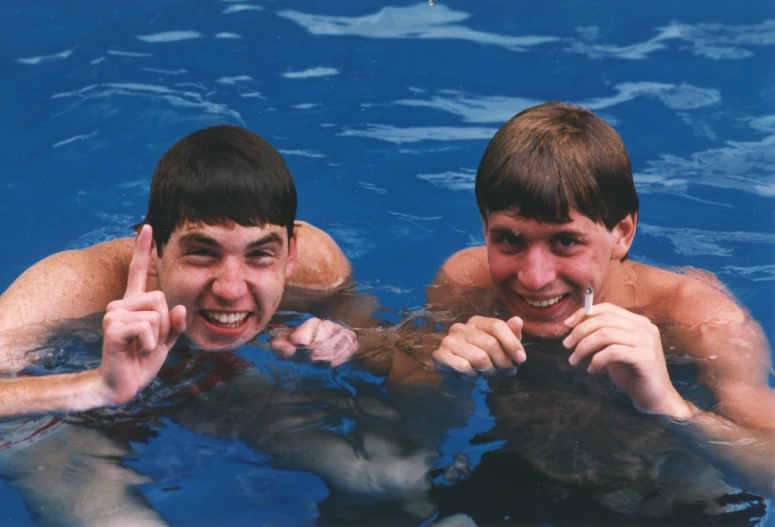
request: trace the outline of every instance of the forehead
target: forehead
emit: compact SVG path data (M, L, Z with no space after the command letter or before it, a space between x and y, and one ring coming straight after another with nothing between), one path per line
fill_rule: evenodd
M245 245L261 240L279 240L283 245L287 245L287 228L273 224L266 224L259 226L243 226L231 221L220 224L213 225L201 223L185 223L174 230L170 237L170 243L184 243L206 239L224 246L235 245Z
M570 221L566 223L557 223L543 222L520 215L518 210L509 209L488 214L487 225L488 230L497 229L507 229L525 233L542 234L551 234L557 232L575 232L581 234L594 234L606 229L602 223L597 223L575 209L571 208L569 211Z

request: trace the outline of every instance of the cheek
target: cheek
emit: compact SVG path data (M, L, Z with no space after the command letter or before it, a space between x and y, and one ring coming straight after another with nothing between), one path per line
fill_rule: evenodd
M488 260L491 279L496 283L505 281L515 274L517 269L517 263L514 258L495 251L488 251Z
M594 283L596 278L604 269L605 261L600 259L594 254L586 253L573 257L560 260L558 274L565 277L570 281L580 285Z
M253 279L254 289L261 303L266 307L274 306L275 307L279 304L284 292L285 281L284 270L278 268Z

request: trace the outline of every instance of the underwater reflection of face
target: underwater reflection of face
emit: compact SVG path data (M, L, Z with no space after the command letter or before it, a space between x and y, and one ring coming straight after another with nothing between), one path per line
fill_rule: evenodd
M543 337L560 337L568 331L563 321L584 304L584 291L591 285L597 293L604 290L610 278L612 265L625 255L630 243L622 243L626 231L617 226L611 231L571 208L570 222L562 224L546 223L522 217L514 210L506 210L489 213L484 225L490 273L494 288L511 313L523 319L523 333Z

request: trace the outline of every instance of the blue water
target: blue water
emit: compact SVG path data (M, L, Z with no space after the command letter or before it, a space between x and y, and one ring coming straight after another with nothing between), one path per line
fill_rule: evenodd
M223 121L246 126L271 142L286 158L299 191L299 217L328 231L352 259L356 280L386 307L397 312L424 305L424 290L445 258L458 249L483 242L472 190L474 173L488 139L503 122L523 108L551 99L586 105L614 125L628 147L641 199L640 227L631 255L636 260L659 266L693 266L714 272L762 324L770 342L775 338L775 230L775 7L770 0L685 2L545 1L411 2L218 1L82 2L42 1L0 3L0 91L2 95L0 213L4 244L0 291L30 265L49 254L123 236L144 214L151 174L158 159L174 141L196 129ZM172 525L244 524L262 520L284 524L301 522L327 492L320 479L306 473L260 468L260 456L238 443L224 444L163 421L153 442L139 443L137 467L164 483L147 489L146 496ZM33 520L14 490L0 486L0 525L29 524ZM153 462L172 452L181 468L162 474ZM452 433L444 456L463 440ZM486 426L487 416L471 423L469 432ZM162 490L179 485L185 492Z

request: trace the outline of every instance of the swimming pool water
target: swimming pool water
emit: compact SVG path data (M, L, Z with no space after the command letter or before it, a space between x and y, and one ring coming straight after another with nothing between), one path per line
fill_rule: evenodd
M773 200L775 196L775 11L770 1L682 3L662 1L634 4L608 0L525 2L492 0L424 2L258 1L42 2L0 4L3 112L1 144L0 211L4 243L0 290L36 261L51 253L130 234L129 227L143 217L153 167L172 142L198 128L224 122L247 126L281 150L299 191L299 217L328 231L351 258L359 284L395 312L423 306L425 287L445 258L458 249L484 241L473 195L473 175L487 141L501 124L523 108L551 99L588 106L618 129L629 151L641 200L641 217L631 258L659 266L692 266L713 271L761 323L771 343L775 335ZM215 440L162 420L153 441L137 444L136 467L163 482L147 488L146 496L172 525L249 524L259 517L282 524L303 522L327 492L320 479L302 471L283 471L262 467L262 457L240 443ZM33 519L10 486L0 486L0 525L29 524ZM474 416L468 431L488 428L488 415ZM442 455L458 451L463 435L450 437ZM164 473L158 460L168 457L179 466ZM191 498L218 495L217 511L214 503ZM189 485L196 492L164 490Z

